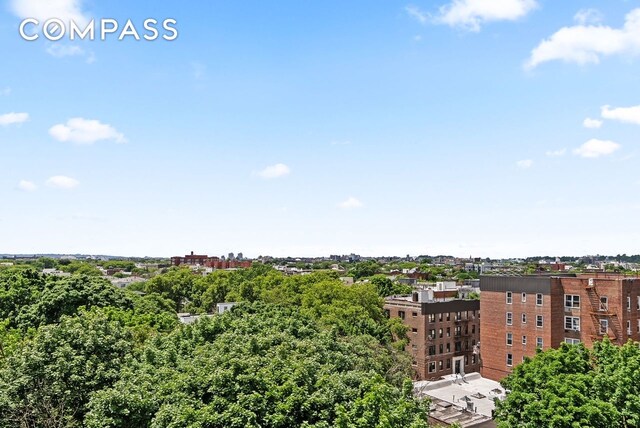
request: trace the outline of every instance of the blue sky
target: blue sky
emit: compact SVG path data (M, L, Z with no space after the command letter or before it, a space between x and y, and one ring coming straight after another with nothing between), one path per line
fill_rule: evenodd
M213 254L243 251L245 255L323 255L354 252L366 255L444 254L498 257L536 255L638 253L640 201L639 150L640 106L640 1L508 0L298 2L146 2L82 0L3 0L0 4L0 160L0 253L85 253L162 256L178 255L190 251ZM122 25L130 18L140 29L145 18L176 19L179 36L176 41L79 41L23 41L17 31L22 18L115 18Z

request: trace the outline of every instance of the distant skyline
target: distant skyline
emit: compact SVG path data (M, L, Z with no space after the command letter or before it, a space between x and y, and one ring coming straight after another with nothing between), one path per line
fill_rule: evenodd
M487 2L464 0L362 2L182 2L161 0L148 4L118 0L0 0L0 160L0 253L110 254L128 256L173 256L193 251L214 254L242 251L246 256L314 256L355 253L365 255L448 254L461 257L525 257L534 254L638 254L640 207L640 138L640 3L626 0L506 0ZM145 18L176 19L179 36L175 41L24 41L18 33L19 23L25 17L86 20L108 18L141 26Z

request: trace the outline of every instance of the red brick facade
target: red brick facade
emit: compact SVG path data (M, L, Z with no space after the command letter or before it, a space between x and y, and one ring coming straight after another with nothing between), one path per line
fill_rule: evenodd
M473 351L479 340L480 332L479 300L452 300L440 302L436 301L424 303L393 298L386 298L384 309L391 318L402 318L403 322L409 329L407 334L410 341L405 349L413 358L413 365L418 380L435 380L454 372L463 373L478 372L480 367L478 355Z
M191 266L197 266L210 267L216 269L251 268L251 261L227 260L222 260L217 257L210 257L206 255L195 255L192 251L191 254L183 257L177 256L171 258L171 264L174 266L186 265Z
M525 356L534 357L537 348L557 348L563 342L576 343L581 342L590 347L597 340L601 340L606 334L614 343L623 344L629 339L640 340L640 279L596 273L580 275L505 277L481 277L481 304L482 312L480 350L483 376L497 381L511 372L514 366L521 362Z

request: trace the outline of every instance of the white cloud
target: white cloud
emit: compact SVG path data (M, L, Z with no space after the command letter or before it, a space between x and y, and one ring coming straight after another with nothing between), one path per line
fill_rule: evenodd
M290 174L290 169L287 165L280 163L268 166L262 170L257 173L258 176L265 179L270 179L282 177L286 176Z
M640 105L636 106L628 107L611 108L607 104L601 108L601 114L603 118L607 119L616 120L622 122L640 125Z
M81 47L77 45L67 45L54 43L47 47L46 52L51 55L58 58L70 56L80 56L85 55L85 51Z
M587 9L580 9L574 16L574 21L581 25L592 24L596 24L601 22L603 18L602 14L597 9L589 8Z
M479 31L482 25L488 22L497 21L513 21L522 18L537 7L537 2L534 0L453 0L450 4L440 7L438 16L436 22L446 24L453 27L461 27L473 31Z
M62 142L71 142L79 144L92 144L101 140L112 140L118 143L126 143L127 141L123 134L110 125L101 123L97 120L91 120L80 118L73 118L68 120L66 124L58 124L49 129L49 134L55 139Z
M330 142L330 144L334 146L342 146L351 145L351 141L349 140L335 140Z
M21 190L27 192L32 192L36 190L37 190L37 185L30 181L24 180L20 180L17 187Z
M556 60L581 64L596 63L600 61L601 56L614 55L635 55L640 53L640 8L633 10L626 15L623 27L619 29L601 25L588 25L582 24L569 27L563 27L532 50L530 58L525 64L525 69L531 69L545 62Z
M82 0L10 0L10 8L13 13L21 18L35 18L43 21L52 18L57 18L62 20L66 23L72 20L79 24L89 22L87 15L82 10Z
M566 149L560 149L558 150L548 151L544 154L549 157L559 157L563 156L566 152Z
M362 202L358 199L352 196L351 196L344 201L338 204L338 207L344 209L355 209L360 208L364 206Z
M412 5L405 6L405 10L409 16L413 18L422 24L426 24L429 20L429 15L421 10L416 6Z
M199 62L192 62L191 65L193 78L197 80L201 80L206 77L206 73L207 69L206 65L203 64Z
M525 159L527 160L521 160L516 162L517 167L521 169L526 169L530 168L533 164L534 163L533 160L529 159Z
M75 188L80 184L78 180L65 176L60 175L56 176L51 176L46 182L47 186L54 188L61 189L71 189Z
M592 129L596 129L601 127L603 123L603 121L596 119L589 118L585 118L583 122L583 126L586 128Z
M6 114L0 115L0 126L6 126L14 124L18 124L26 122L29 118L29 113L18 113L12 112Z
M610 155L621 147L619 144L612 141L605 140L591 139L573 151L577 155L586 158L597 158L603 156Z
M11 89L10 87L6 87L2 89L0 89L0 96L6 96L10 95L12 90Z

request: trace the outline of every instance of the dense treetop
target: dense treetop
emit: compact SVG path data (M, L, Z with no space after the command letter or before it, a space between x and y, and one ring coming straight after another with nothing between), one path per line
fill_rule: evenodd
M427 405L412 398L410 358L401 350L404 329L383 315L381 294L394 287L379 277L347 287L330 271L289 278L267 266L258 265L248 270L217 271L207 276L196 275L189 270L174 268L128 290L117 289L101 277L76 273L68 277L44 276L30 268L18 267L0 270L0 428L19 427L317 427L426 427ZM180 325L175 312L212 313L217 303L232 301L240 303L224 315L204 316L192 325Z

